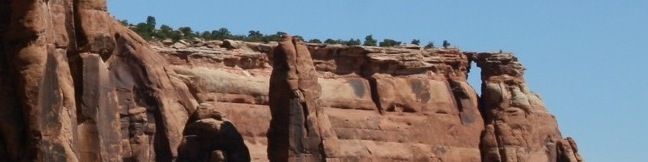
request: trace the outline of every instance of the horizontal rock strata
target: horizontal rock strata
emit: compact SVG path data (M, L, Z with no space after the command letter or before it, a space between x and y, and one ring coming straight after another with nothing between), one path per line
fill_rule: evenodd
M413 46L387 48L303 43L295 39L266 43L256 43L227 40L219 41L185 40L169 45L146 41L107 14L105 0L0 0L0 161L25 162L30 161L163 161L300 161L520 161L577 162L582 160L574 140L561 136L556 120L545 108L540 97L530 91L523 77L524 68L514 55L504 53L481 53L463 52L458 49L423 49ZM466 82L471 62L475 62L482 70L481 96Z
M488 116L492 108L484 104L505 101L489 97L487 90L482 90L484 95L481 99L470 85L466 81L471 61L477 61L482 69L485 84L492 81L488 78L522 67L511 54L462 52L456 49L382 48L378 47L306 44L313 59L313 64L318 74L321 94L319 99L334 133L337 147L325 150L328 159L354 160L429 161L481 161L483 157L490 158L489 150L502 150L506 147L486 145L489 130L494 120ZM269 80L272 69L273 49L278 45L272 42L267 44L227 40L223 41L197 41L175 46L155 45L154 49L165 56L175 71L190 87L200 102L210 102L220 105L218 108L237 121L255 160L267 160L266 149L268 141L265 136L271 117L267 106L269 102L268 94ZM522 149L553 150L564 148L569 152L576 152L574 147L557 147L559 143L570 143L561 139L559 132L554 131L551 138L555 146L526 145L518 147ZM543 129L548 124L557 131L556 121L552 118L543 120L529 121L526 125ZM561 159L559 153L546 152L536 154L546 160ZM510 57L508 61L492 62L491 66L503 66L496 68L488 68L484 60L488 57L490 61L500 57ZM530 102L541 104L541 100L524 87ZM544 143L546 139L537 138L537 143ZM517 79L523 82L521 70ZM494 135L498 138L512 138L498 135ZM548 114L544 107L538 107ZM530 161L522 158L516 161ZM505 157L499 161L507 161Z

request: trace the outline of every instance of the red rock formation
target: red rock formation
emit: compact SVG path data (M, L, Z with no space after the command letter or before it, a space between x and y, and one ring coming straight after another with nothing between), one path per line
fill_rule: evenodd
M242 137L236 129L232 122L222 117L222 114L214 109L210 104L201 104L198 108L191 116L184 133L184 138L182 143L179 147L179 153L177 161L182 162L202 162L225 161L241 162L250 161L250 157L248 148L245 145Z
M2 1L1 21L2 57L0 61L0 85L3 91L0 101L3 114L11 115L2 118L1 137L0 161L171 161L175 156L189 112L194 111L196 103L184 84L169 77L173 72L165 70L166 61L148 47L147 43L133 32L122 26L107 14L105 1L39 0L27 0L25 1Z
M383 48L373 47L306 44L290 39L268 44L233 41L198 41L167 46L149 46L147 42L109 16L104 1L72 0L0 0L0 161L131 161L216 160L267 161L269 157L282 161L289 159L340 161L583 161L572 138L563 139L553 116L548 113L537 96L529 91L523 79L523 68L512 54L464 53L456 49ZM478 96L466 80L472 59L482 68L482 97ZM302 101L294 93L296 88L304 95Z
M318 73L321 90L320 103L332 128L324 140L331 139L330 146L324 147L326 159L355 160L414 160L479 161L481 155L479 150L480 136L484 126L477 105L477 95L465 81L470 58L457 50L421 50L389 48L307 45L313 58L313 63ZM269 121L268 103L269 71L273 70L265 60L270 48L263 44L239 42L236 48L224 49L219 46L227 46L216 42L189 44L187 48L179 48L155 47L172 62L180 78L184 78L188 85L194 89L200 101L214 103L218 109L236 122L251 151L254 160L264 160L267 141L263 135L268 127L265 123ZM283 90L276 93L284 93L288 96L292 94L289 90ZM246 66L251 64L260 66Z
M307 44L319 78L318 82L321 89L319 101L327 120L331 125L331 136L321 137L325 140L332 139L331 145L324 148L326 159L330 161L341 160L361 161L376 160L399 161L480 161L493 157L489 152L501 150L488 147L489 138L504 138L499 136L487 136L491 130L491 120L487 106L500 100L490 98L485 89L481 102L472 88L466 81L470 61L488 56L497 57L509 56L504 54L477 53L463 53L455 49L418 49L388 48ZM286 101L293 94L285 84L283 91L270 88L270 92L265 89L271 85L267 80L273 68L269 65L280 66L270 60L278 58L270 52L276 44L265 44L230 41L223 42L217 41L199 42L176 48L159 46L154 48L172 61L173 67L195 93L201 102L210 102L215 104L217 109L236 122L250 149L254 161L265 161L268 140L264 135L269 127L266 123L271 120L268 109L268 93L283 93ZM563 159L579 159L574 144L557 138L554 146L555 154L553 161ZM556 131L554 119L528 122L526 127L539 130L546 129L546 123ZM498 70L507 68L492 68L481 66L485 76L500 76ZM545 145L533 145L524 149L544 150ZM493 66L510 66L504 62L492 62ZM529 139L534 142L543 143L545 139ZM517 159L522 162L531 159ZM492 81L485 79L485 84ZM269 128L274 131L279 128ZM522 79L521 73L517 78ZM509 159L496 159L504 161Z
M345 160L381 160L404 161L479 161L479 150L475 148L479 143L478 136L481 132L483 126L477 106L477 95L466 82L469 65L468 57L456 50L422 50L366 47L313 47L316 63L325 81L342 80L342 84L333 82L326 85L322 98L331 98L328 111L334 131L337 135L340 147L330 155ZM341 98L371 102L371 106L348 104ZM347 87L353 91L340 91Z
M321 91L321 87L317 81L318 77L312 62L310 53L304 44L298 39L288 36L284 36L276 49L272 54L273 58L273 69L270 81L269 101L272 118L268 132L268 157L270 161L323 161L326 157L324 154L324 133L329 132L330 126L321 106L319 99Z
M482 68L482 87L481 108L486 124L486 128L482 137L482 160L487 162L494 161L548 161L573 162L582 161L577 152L576 146L571 138L562 139L555 117L546 110L539 96L531 92L528 88L523 77L525 68L518 62L516 57L510 54L501 54L481 53L475 55L476 64Z

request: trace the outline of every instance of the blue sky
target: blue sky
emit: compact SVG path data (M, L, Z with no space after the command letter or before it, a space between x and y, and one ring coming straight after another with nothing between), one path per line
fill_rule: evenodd
M210 30L225 27L238 34L243 34L252 29L267 33L283 31L311 38L361 38L372 33L377 39L391 38L408 42L415 37L425 42L433 41L438 45L445 39L466 51L510 51L515 53L527 67L526 77L531 89L540 94L551 112L556 115L563 135L574 137L577 141L582 155L590 162L635 161L646 161L645 155L648 145L648 107L641 102L648 99L648 66L644 63L648 57L648 0L547 0L541 1L497 0L480 1L472 0L444 0L440 1L408 0L395 1L377 0L283 0L279 1L257 0L154 0L109 0L109 9L115 17L133 22L143 22L148 15L156 16L158 24L166 24L174 27L189 26L196 30ZM474 67L470 82L479 89L479 71Z

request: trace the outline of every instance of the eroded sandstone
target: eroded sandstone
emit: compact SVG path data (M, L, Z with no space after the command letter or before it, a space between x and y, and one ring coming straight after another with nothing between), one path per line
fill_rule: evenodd
M583 161L577 152L576 146L571 138L563 139L554 116L548 112L539 96L529 90L523 77L525 68L521 65L516 57L510 54L500 54L481 53L474 54L477 65L482 68L482 87L481 108L486 124L486 128L482 137L482 161Z
M504 53L481 53L463 52L458 49L423 49L414 47L388 48L315 44L310 44L291 39L268 43L254 43L231 40L217 41L183 41L175 43L149 43L113 19L106 11L105 1L70 0L37 0L15 1L0 0L0 118L0 161L269 161L301 160L308 161L575 161L582 161L574 139L562 137L554 117L547 111L539 97L530 91L523 77L524 68L513 55ZM482 70L481 97L466 80L473 60ZM301 100L295 89L304 95Z
M188 114L195 109L195 101L183 83L173 81L167 76L174 72L165 70L166 60L150 49L144 40L112 18L106 11L105 1L39 0L27 1L2 1L2 63L2 88L9 91L3 92L2 105L3 114L13 114L2 119L14 124L2 126L3 147L10 147L1 151L3 161L171 161L177 154L177 150Z
M520 158L501 158L500 151L510 149L493 143L492 139L515 140L510 136L491 133L495 131L494 106L504 102L516 102L529 111L535 105L541 105L542 101L523 84L522 66L511 54L462 52L456 49L418 49L306 44L313 59L313 64L318 74L318 83L321 88L319 100L331 125L336 147L325 149L327 160L336 160L447 161L481 161L496 157L497 161L531 161L535 160L562 161L561 159L582 160L574 150L578 150L573 143L561 138L554 118L536 117L518 120L533 130L553 130L546 134L551 138L533 138L528 140L539 144L514 146L519 150L536 150L535 153L520 153ZM153 47L171 61L175 70L204 101L216 103L222 105L220 109L231 117L254 126L239 125L255 160L266 160L265 149L268 141L257 127L269 128L265 123L272 119L268 115L268 91L272 60L274 56L270 49L277 47L276 43L265 44L242 42L232 42L237 46L221 45L188 44L183 48L159 46ZM466 81L472 60L478 62L483 72L482 76L485 84L490 86L496 80L517 85L517 90L507 90L515 93L516 97L505 99L494 97L489 87L483 87L481 99ZM544 115L552 116L541 106Z

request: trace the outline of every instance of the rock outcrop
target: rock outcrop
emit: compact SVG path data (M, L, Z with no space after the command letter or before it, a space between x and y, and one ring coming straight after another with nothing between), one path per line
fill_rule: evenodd
M177 161L182 162L209 162L220 161L241 162L250 161L250 157L248 148L245 145L242 137L232 122L227 119L223 118L221 113L217 111L210 104L201 104L195 112L191 115L186 128L185 128L183 141L179 147L179 153Z
M486 125L482 140L482 161L488 162L507 161L558 161L573 162L582 161L582 158L578 155L576 146L571 138L563 139L559 130L554 116L549 113L544 106L539 96L531 92L528 88L523 77L525 68L518 62L516 57L510 54L497 54L481 53L474 55L477 65L482 68L482 87L481 108Z
M166 60L148 47L147 42L112 18L106 11L106 1L68 0L22 0L20 1L1 1L1 35L0 84L2 95L0 99L2 115L0 142L0 161L170 161L177 156L177 151L188 116L195 108L197 104L186 86L180 81L169 77L173 72L166 69Z
M540 98L529 90L523 78L524 68L513 55L504 53L481 53L463 52L457 49L422 49L415 47L388 48L315 44L304 43L288 37L280 42L254 43L231 40L217 41L187 41L150 44L106 13L106 0L24 0L18 1L0 0L0 161L296 161L539 161L558 162L583 161L573 139L562 137L555 119L545 108ZM466 82L473 60L482 70L481 96Z
M456 49L380 48L376 47L306 44L312 59L312 63L318 73L319 103L326 120L315 120L324 125L330 124L329 136L321 136L323 141L330 140L329 144L323 143L325 159L332 161L339 160L362 161L377 160L400 161L507 161L562 161L566 159L581 161L573 140L561 139L555 119L541 106L542 101L525 87L522 75L523 66L510 54L462 52ZM284 74L282 90L267 87L280 86L272 82L271 72L284 63L277 63L278 55L271 51L278 48L278 43L262 44L227 40L226 43L219 41L188 43L179 48L170 46L157 46L153 47L172 63L172 67L194 92L200 102L213 102L217 108L238 123L238 127L251 149L252 159L256 161L267 160L266 150L268 143L276 142L265 138L266 130L290 132L287 127L271 128L267 123L273 119L268 110L270 101L269 94L280 93L284 95L284 115L288 115L288 100L295 97L286 82L288 74ZM497 140L515 140L507 135L492 133L498 120L497 115L506 114L503 107L492 106L523 101L527 103L525 109L539 112L519 119L530 137L521 145L497 144ZM515 91L516 97L502 98L493 96L494 91L484 87L481 98L466 81L471 61L477 62L482 69L484 84L502 83L516 83L518 90L505 90L510 94ZM503 152L513 147L521 152L505 158ZM303 65L296 70L310 70ZM278 120L290 120L289 116ZM301 64L311 64L302 60ZM512 132L520 133L517 128Z
M313 60L310 53L304 44L298 39L288 36L284 36L276 49L272 52L273 60L273 70L270 79L269 106L272 116L269 129L267 133L268 141L268 158L272 161L322 161L326 158L324 150L324 137L331 136L335 136L326 133L330 133L330 124L320 104L320 99L321 88L318 82L318 76L313 65Z

